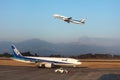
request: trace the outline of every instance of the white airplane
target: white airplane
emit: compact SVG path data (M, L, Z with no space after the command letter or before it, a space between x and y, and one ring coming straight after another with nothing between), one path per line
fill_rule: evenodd
M36 63L37 67L51 68L57 66L71 66L76 67L76 66L81 64L81 62L79 60L71 58L62 58L48 57L36 57L24 56L19 52L15 46L15 45L10 46L12 47L12 49L14 56L14 60L15 60L28 63Z
M52 15L56 18L60 19L68 23L73 22L71 23L80 24L84 24L86 20L86 18L84 18L80 20L75 20L71 18L73 17L67 17L57 14Z

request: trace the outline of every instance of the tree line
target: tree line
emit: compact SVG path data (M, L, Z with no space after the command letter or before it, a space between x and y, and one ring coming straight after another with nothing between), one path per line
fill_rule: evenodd
M36 56L36 57L40 55L36 54L38 53L32 54L28 51L29 52L20 53L24 56ZM0 53L0 57L14 57L14 55L12 54L10 54L6 52L1 54Z
M88 53L86 54L82 54L74 56L67 56L71 58L82 59L120 59L120 55L113 54L115 55L109 54L96 54L98 53L94 54L92 53ZM37 56L37 57L40 55L36 54L38 53L32 54L29 52L23 52L25 53L20 53L24 56ZM2 54L0 54L0 57L13 57L13 54L10 54L6 52ZM65 56L58 54L52 54L47 57L65 57Z
M115 55L109 54L99 54L95 53L97 54L88 53L87 54L83 54L75 56L70 56L71 58L82 59L120 59L120 55L113 54Z

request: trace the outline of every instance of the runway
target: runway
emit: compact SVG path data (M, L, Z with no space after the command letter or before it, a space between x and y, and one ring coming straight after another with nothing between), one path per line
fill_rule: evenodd
M51 69L39 68L27 66L4 66L6 65L2 66L4 65L0 66L0 80L120 80L120 69L111 69L113 68L109 69L101 68L102 69L98 68L100 69L85 68L81 67L77 68L71 68L63 67L69 71L66 75L66 73L60 74L62 73L56 73L54 72L55 68Z

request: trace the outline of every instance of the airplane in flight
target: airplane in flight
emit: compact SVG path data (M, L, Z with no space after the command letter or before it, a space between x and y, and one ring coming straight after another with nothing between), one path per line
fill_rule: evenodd
M80 20L75 20L71 18L73 17L67 17L57 14L52 15L56 18L60 19L68 23L73 22L71 23L80 24L85 24L86 18L84 18Z
M22 55L15 46L15 45L10 46L12 47L12 49L14 56L13 60L15 60L27 63L35 63L37 66L38 67L51 68L57 66L69 66L76 67L78 65L82 64L79 60L71 58L64 58L50 57L39 57L25 56Z

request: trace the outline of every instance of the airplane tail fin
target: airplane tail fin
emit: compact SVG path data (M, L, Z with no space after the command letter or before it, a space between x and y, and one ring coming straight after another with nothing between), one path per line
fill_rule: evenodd
M21 54L15 46L16 45L12 45L11 47L14 55L14 59L12 60L14 60L27 63L33 63L37 60L36 59L25 57ZM34 62L31 62L32 61Z
M15 45L10 46L12 47L12 52L13 50L14 57L18 58L22 58L23 56L22 55L15 46Z
M85 24L86 18L84 18L79 21L84 24Z

